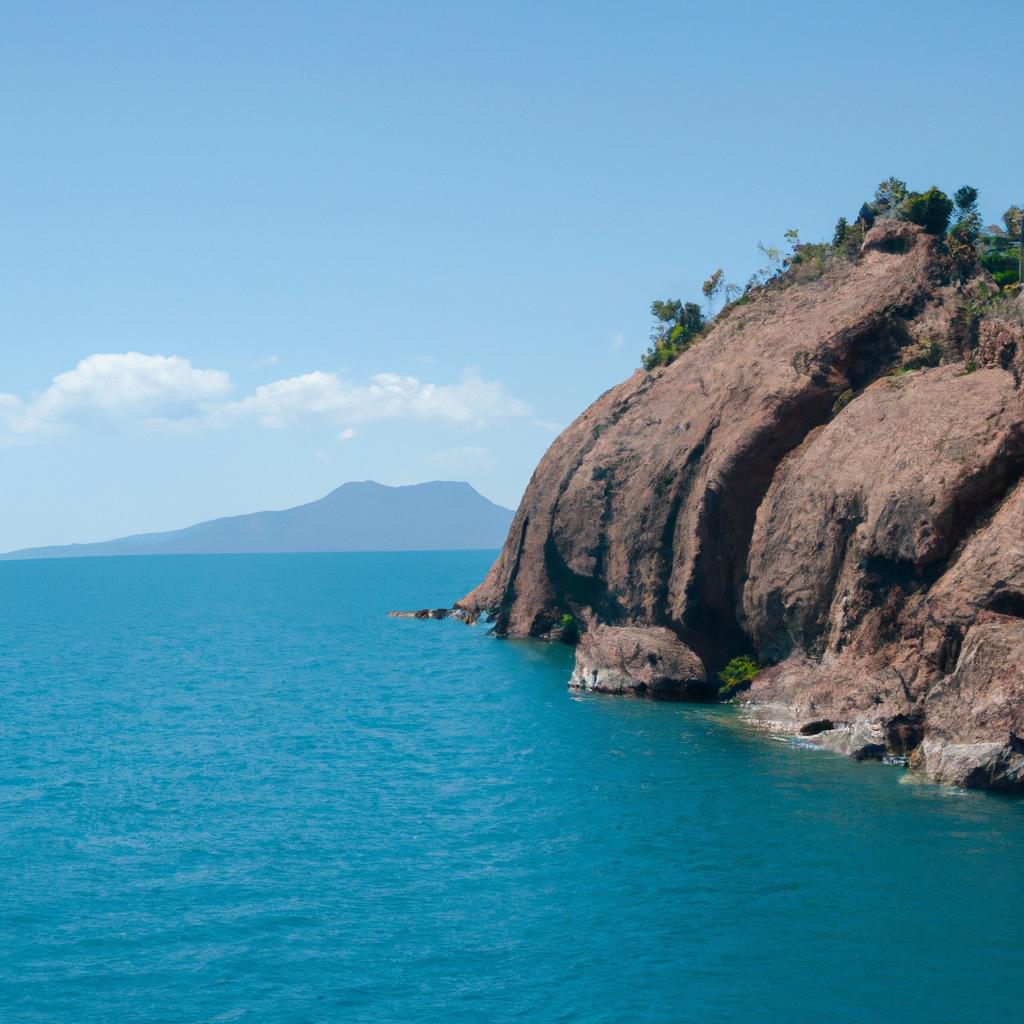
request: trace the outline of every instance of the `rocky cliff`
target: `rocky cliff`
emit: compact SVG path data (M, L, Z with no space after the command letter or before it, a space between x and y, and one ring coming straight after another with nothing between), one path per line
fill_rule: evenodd
M935 780L1013 790L1024 784L1024 651L1024 333L1019 312L986 310L973 298L978 282L957 284L935 238L906 223L886 221L869 231L859 260L835 266L814 282L760 290L719 317L706 336L668 367L637 373L599 398L554 442L532 477L502 551L485 580L456 605L469 615L489 613L500 636L580 639L572 685L653 696L709 698L716 672L734 655L751 654L765 667L739 699L762 719L860 757L899 754ZM908 371L921 350L942 351L942 366Z

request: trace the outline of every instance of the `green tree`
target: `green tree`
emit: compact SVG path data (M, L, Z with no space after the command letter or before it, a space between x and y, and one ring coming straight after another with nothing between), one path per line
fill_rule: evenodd
M1018 253L1017 282L1024 282L1024 211L1019 205L1013 205L1002 215L1008 239L1017 243ZM1004 283L1013 283L1007 274Z
M942 236L946 231L953 208L953 201L935 185L923 193L910 193L903 202L899 210L907 220L919 225L927 232L934 235Z
M966 185L954 192L953 203L955 221L947 236L947 249L962 275L969 272L975 267L978 256L978 247L981 236L982 223L977 204L978 189Z
M1019 206L1013 205L1004 213L1002 218L1006 228L1007 236L1012 239L1017 240L1021 240L1022 230L1022 221L1024 221L1024 210Z
M723 697L730 697L741 690L747 687L760 672L759 667L753 659L748 656L744 655L730 660L723 670L718 673L718 678L721 684L718 694Z
M642 357L643 367L649 370L661 365L668 365L691 345L704 329L705 321L700 307L697 303L671 299L665 301L655 300L651 306L651 313L655 320L651 333L651 345Z
M908 192L906 182L894 177L890 177L881 182L876 190L873 205L874 212L881 217L893 218L897 216L902 205L908 196Z
M976 188L965 185L955 192L953 198L955 211L959 221L970 217L979 216L977 204L979 194Z
M710 319L713 312L715 303L719 294L724 286L724 270L720 267L702 284L702 292L705 298L707 305L707 314Z
M840 258L850 261L855 261L858 257L865 233L865 222L862 210L854 224L850 224L845 217L840 217L835 228L832 243L833 253Z

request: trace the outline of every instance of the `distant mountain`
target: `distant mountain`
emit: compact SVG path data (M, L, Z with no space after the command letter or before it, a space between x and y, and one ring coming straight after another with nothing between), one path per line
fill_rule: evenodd
M104 542L24 549L0 555L0 559L58 558L119 555L482 549L502 546L514 513L488 500L467 483L442 481L395 487L368 481L344 484L317 501L282 511L267 511L212 520L174 531L136 535Z

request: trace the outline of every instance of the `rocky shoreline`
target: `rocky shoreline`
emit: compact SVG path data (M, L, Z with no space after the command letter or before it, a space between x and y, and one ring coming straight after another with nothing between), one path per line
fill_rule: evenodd
M858 759L898 758L937 783L1019 792L1024 786L1024 617L1024 306L1021 299L989 302L993 284L981 270L967 281L958 279L939 240L911 224L889 219L869 230L857 261L831 267L818 280L756 291L717 319L706 335L668 366L637 373L599 398L550 447L532 477L500 555L483 582L454 605L461 617L490 616L498 636L579 640L572 686L587 690L663 699L716 700L718 673L730 659L743 655L762 668L747 687L727 691L755 719Z

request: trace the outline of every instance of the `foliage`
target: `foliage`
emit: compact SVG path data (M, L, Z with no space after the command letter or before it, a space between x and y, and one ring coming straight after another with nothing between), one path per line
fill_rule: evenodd
M708 316L711 317L714 307L715 301L718 295L725 286L724 279L724 270L719 268L702 284L702 292L707 302Z
M833 406L832 411L833 416L836 415L852 401L855 396L853 389L846 389L838 396Z
M879 184L872 204L873 212L878 216L892 218L896 217L909 195L906 182L891 176Z
M833 247L828 243L798 243L787 263L790 279L796 283L801 283L821 277L824 273L834 254Z
M762 285L780 273L784 267L782 250L772 245L767 246L762 242L758 242L757 247L759 253L768 260L767 265L755 272L748 283L747 290Z
M718 673L718 678L721 684L719 691L719 697L730 697L748 686L760 672L760 668L754 660L747 655L743 655L730 660L723 670Z
M993 277L1001 289L1017 283L1019 279L1019 255L1016 248L991 244L981 258L981 264Z
M976 188L965 185L956 191L953 196L954 206L959 221L977 214L977 203L979 194Z
M858 213L857 222L860 223L865 231L869 229L874 223L876 219L876 214L871 204L867 203L863 203Z
M840 217L836 225L831 246L833 256L851 262L857 259L863 242L865 227L863 217L859 216L854 224L850 225L845 217Z
M963 279L976 268L978 257L978 251L982 230L982 220L977 206L978 189L966 185L957 190L953 197L955 220L947 235L946 248L956 267Z
M900 211L905 219L922 227L927 232L934 235L942 236L946 231L953 208L953 203L946 194L933 185L924 193L910 193L901 204Z
M978 189L965 184L950 197L935 185L923 192L910 191L905 181L891 176L879 184L871 201L862 204L854 221L839 217L831 241L803 243L796 228L784 232L786 247L758 243L757 249L767 262L751 276L743 290L725 280L723 268L716 269L702 285L706 316L697 303L672 300L654 302L650 309L655 319L650 346L641 359L647 370L670 364L699 339L706 329L723 297L717 316L721 321L765 289L775 290L818 279L837 263L858 261L866 234L878 218L906 220L939 237L962 284L972 278L980 265L991 274L1000 289L995 296L983 297L978 310L962 308L964 342L976 334L976 323L988 306L1011 299L1020 278L1019 242L1024 214L1019 206L1012 206L1002 215L1006 230L994 226L983 231L978 205ZM927 342L911 358L901 372L940 364L944 353L936 343ZM970 349L958 343L961 353ZM835 412L843 406L837 400Z
M683 352L691 346L704 330L705 320L700 307L697 303L669 299L665 301L655 300L650 309L655 321L651 334L651 345L642 357L643 367L650 370L658 366L668 365Z
M917 352L903 364L902 371L907 371L940 366L943 354L942 346L936 341L926 338L918 347Z
M1020 282L1021 259L1020 247L1022 220L1024 220L1024 213L1019 206L1013 205L1002 216L1006 231L994 225L989 227L983 238L984 248L980 260L982 266L991 274L1001 289L1010 288Z
M1022 233L1022 221L1024 221L1024 210L1019 206L1013 204L1003 215L1003 220L1006 230L1007 238L1020 240Z
M563 613L559 616L558 625L561 631L561 639L568 643L577 643L580 637L580 630L576 620L572 614L568 613Z
M978 254L978 232L959 222L950 229L946 239L946 249L960 275L961 281L965 279L976 266Z

